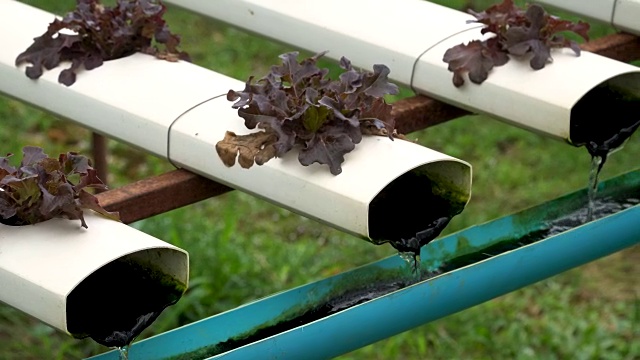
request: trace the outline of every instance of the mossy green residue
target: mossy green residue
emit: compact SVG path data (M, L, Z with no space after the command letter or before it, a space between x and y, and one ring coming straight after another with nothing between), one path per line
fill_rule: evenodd
M471 252L476 249L474 248L468 238L464 236L457 236L456 239L456 249L455 254L465 254Z
M420 253L420 248L436 238L454 216L462 211L468 198L467 194L461 189L456 188L450 180L441 179L423 169L418 169L404 174L386 186L371 202L369 206L369 235L373 242L378 244L388 242L397 250L404 253L411 253L416 256Z
M394 268L390 269L378 269L367 274L352 273L343 278L327 294L317 300L291 309L274 319L246 332L219 343L204 347L191 352L168 358L168 360L192 360L203 359L217 355L266 338L320 319L373 299L404 288L417 282L414 275L408 273L407 268ZM423 266L420 281L425 281L435 276L446 273L509 250L515 249L519 246L532 242L534 237L524 242L520 239L506 240L482 250L450 259L446 259L444 264L438 269L429 271Z
M363 271L355 270L346 274L337 282L322 297L294 307L286 311L276 318L257 326L253 329L222 342L201 348L191 352L171 357L167 360L191 360L208 358L266 338L328 316L354 306L414 284L417 280L408 268L404 267L397 268L377 268L373 270ZM422 280L439 274L439 272L429 272L425 270L422 274Z
M453 215L459 214L464 208L469 200L469 193L467 189L463 189L453 183L451 179L448 179L441 175L433 173L426 173L424 177L428 178L432 185L431 184L432 193L436 196L449 200L450 204L450 213Z
M387 269L380 268L366 273L361 273L357 271L347 274L325 295L315 301L292 308L273 320L260 325L251 330L222 342L201 348L194 351L169 358L171 360L192 360L208 358L266 338L320 319L362 303L414 284L457 269L533 242L544 238L543 233L535 233L523 238L511 239L506 239L488 247L475 251L471 251L472 247L462 238L459 249L465 249L465 254L460 256L452 256L444 260L443 264L438 269L430 269L426 266L421 266L421 275L419 280L404 267Z
M601 157L604 164L609 153L623 145L626 140L633 134L640 125L640 74L630 73L616 76L604 82L592 89L579 100L571 109L570 140L574 145L584 145L593 157ZM599 113L602 109L606 109L606 119L593 115Z
M157 318L160 313L168 306L177 302L186 289L186 285L157 269L146 267L125 258L107 264L90 275L67 296L67 329L76 338L90 337L100 344L110 347L121 347L127 345Z
M536 242L545 238L548 232L545 228L542 230L534 231L522 237L516 238L505 239L489 246L473 252L466 253L445 262L439 269L444 273L445 273L465 267L493 257L509 251L515 250L519 248Z

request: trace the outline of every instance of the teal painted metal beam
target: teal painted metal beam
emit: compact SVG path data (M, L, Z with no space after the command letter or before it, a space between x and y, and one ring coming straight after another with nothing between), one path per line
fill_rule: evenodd
M640 204L614 214L522 247L496 255L445 273L312 322L210 358L217 359L328 359L465 309L578 266L640 243ZM368 284L395 277L406 280L410 275L404 262L399 257L394 256L315 283L305 285L136 343L130 348L130 358L135 360L207 358L200 356L213 349L214 345L249 334L257 329L286 320L314 308L334 295L350 289L366 289ZM422 269L433 269L464 255L482 252L487 247L540 230L550 221L586 206L586 191L582 190L521 212L461 231L433 242L422 249ZM636 198L640 193L640 169L600 184L599 193L602 197L626 191ZM95 360L119 359L115 351L91 358Z

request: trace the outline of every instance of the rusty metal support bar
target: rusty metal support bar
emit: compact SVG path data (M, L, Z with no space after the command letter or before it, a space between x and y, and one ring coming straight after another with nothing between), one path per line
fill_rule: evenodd
M98 177L106 184L108 185L108 173L107 150L107 143L108 139L102 135L92 132L92 149L93 165L97 172Z
M400 134L406 134L423 129L466 115L471 114L467 111L459 108L442 102L423 95L417 95L412 97L399 100L393 104L392 114L396 120L396 128Z
M583 44L581 47L583 50L588 51L613 59L624 62L629 62L640 59L640 37L625 33L618 33L602 37Z
M107 191L97 195L100 202L105 208L111 211L119 211L123 222L128 223L143 219L200 201L208 198L226 193L233 189L185 170L177 170L135 182L117 189ZM399 132L405 134L439 124L458 117L471 114L465 110L422 95L411 97L394 102L392 114L396 117L396 126ZM583 50L588 51L620 61L627 62L640 59L640 38L629 34L617 33L593 40L581 46Z
M125 223L130 223L201 201L210 197L218 196L234 189L185 170L179 169L138 181L119 188L107 191L96 195L100 204L107 210L120 212L121 220Z

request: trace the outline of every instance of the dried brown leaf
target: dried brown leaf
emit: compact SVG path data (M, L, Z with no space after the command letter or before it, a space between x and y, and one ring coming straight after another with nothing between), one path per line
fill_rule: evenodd
M253 133L246 135L237 135L233 132L227 131L223 140L219 141L216 145L216 150L220 158L227 167L232 167L235 163L237 157L239 165L246 169L252 167L254 163L262 165L276 156L276 149L274 145L278 140L276 135L271 132L262 131Z

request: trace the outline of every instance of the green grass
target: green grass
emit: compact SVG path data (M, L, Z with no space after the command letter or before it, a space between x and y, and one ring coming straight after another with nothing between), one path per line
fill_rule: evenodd
M640 286L640 246L603 259L340 357L340 359L567 359L636 359L640 356ZM251 300L335 274L395 253L389 246L375 246L240 192L234 192L136 223L134 227L188 250L191 255L191 287L180 302L163 313L154 325L142 334L147 337L238 306ZM586 186L590 160L586 151L505 124L483 116L468 116L410 135L424 145L471 162L474 170L473 197L466 210L454 220L446 232L459 230L548 200ZM280 53L294 50L171 7L168 18L171 28L182 35L185 48L197 64L240 79L264 73ZM7 98L0 98L0 153L19 153L22 146L27 144L43 146L50 155L71 150L89 153L90 132ZM0 359L76 359L107 350L88 340L73 340L7 306L0 306ZM145 155L127 146L109 141L110 184L114 187L171 169L165 161ZM607 178L637 167L640 144L636 133L623 150L612 155L601 176ZM73 0L57 1L31 0L26 2L59 13L71 8ZM612 31L604 26L594 26L594 38ZM465 1L439 1L450 6L464 6Z

